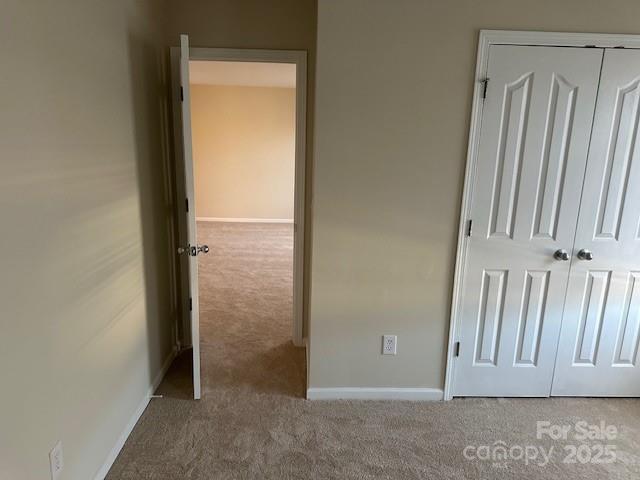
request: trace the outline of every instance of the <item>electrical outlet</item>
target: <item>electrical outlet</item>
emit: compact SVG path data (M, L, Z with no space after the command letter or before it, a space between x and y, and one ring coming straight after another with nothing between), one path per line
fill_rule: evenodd
M62 444L59 440L49 454L51 475L51 480L59 480L64 464Z
M383 335L382 352L383 355L396 355L397 351L397 335Z

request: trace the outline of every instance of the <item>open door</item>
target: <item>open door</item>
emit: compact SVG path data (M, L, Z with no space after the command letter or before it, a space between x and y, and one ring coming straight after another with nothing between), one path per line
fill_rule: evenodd
M179 73L173 76L175 80L174 90L180 102L180 108L175 108L176 112L174 116L175 125L177 182L183 185L178 185L177 194L179 198L184 196L184 215L180 215L178 219L179 246L177 252L180 257L180 268L182 280L181 292L183 311L188 312L188 316L183 323L181 344L182 348L192 346L193 366L193 387L194 399L199 399L201 394L199 329L198 269L197 254L209 252L207 245L197 245L194 191L194 171L193 164L190 101L189 74L189 40L187 35L181 35L180 40L179 65Z

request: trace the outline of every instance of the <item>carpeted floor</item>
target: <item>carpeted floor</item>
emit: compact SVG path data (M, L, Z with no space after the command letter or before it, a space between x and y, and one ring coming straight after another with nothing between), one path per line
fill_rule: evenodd
M210 244L211 254L201 257L200 270L203 400L191 401L189 355L178 358L158 391L165 397L152 400L109 473L108 480L244 479L584 479L640 479L640 399L461 399L450 402L361 402L355 401L311 402L304 400L304 352L291 344L291 273L292 229L289 225L203 223L199 227L200 242ZM579 440L575 438L578 421L617 428L607 439ZM566 440L535 437L538 420L573 427ZM506 461L485 458L505 445L508 450Z

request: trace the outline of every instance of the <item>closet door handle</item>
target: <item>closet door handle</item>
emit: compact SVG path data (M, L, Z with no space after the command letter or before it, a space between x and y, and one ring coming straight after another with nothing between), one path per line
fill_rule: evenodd
M593 260L593 255L591 251L586 249L582 249L578 252L577 256L579 259L589 261Z
M559 249L554 253L554 257L556 260L567 261L568 261L570 257L567 251L563 249Z

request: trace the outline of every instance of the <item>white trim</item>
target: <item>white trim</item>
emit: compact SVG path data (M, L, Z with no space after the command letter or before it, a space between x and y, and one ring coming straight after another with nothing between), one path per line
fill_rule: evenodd
M475 75L469 138L459 226L451 310L448 349L444 389L444 400L453 399L453 388L455 376L455 364L454 349L457 333L458 315L462 298L462 285L467 254L466 222L469 215L473 193L472 188L474 181L477 150L480 134L480 128L483 106L479 87L486 74L490 46L499 44L545 46L566 46L577 47L594 46L602 48L622 47L627 48L640 48L640 35L545 32L488 30L480 30Z
M103 464L94 476L94 480L103 480L107 475L109 471L123 447L126 441L148 405L152 396L160 384L171 365L177 354L177 348L174 347L172 351L165 360L160 370L154 379L145 396L141 401L120 435L111 451L110 451Z
M294 223L294 219L270 218L237 218L215 217L196 217L196 221L203 222L217 222L240 223L277 223L290 224Z
M304 345L305 349L305 355L306 361L305 365L306 371L306 386L305 384L307 399L308 399L309 382L310 374L310 337L306 336L303 340Z
M487 50L490 45L506 44L511 45L556 46L565 46L578 47L593 46L601 48L613 48L617 47L632 48L640 48L640 35L618 34L580 33L529 31L487 30L481 30L479 40L479 49L483 51Z
M352 388L348 387L326 388L317 388L313 387L307 389L307 400L335 400L344 399L367 400L399 400L422 401L439 401L443 399L443 392L441 389L425 388L390 388L386 387L378 388Z
M304 313L304 276L305 246L305 219L306 197L305 191L306 179L306 146L307 86L307 52L295 52L296 74L296 127L295 162L294 205L294 249L293 272L293 344L299 347L303 345ZM287 54L281 52L277 55L287 59Z
M253 62L289 63L296 64L296 125L295 160L294 217L294 248L293 271L293 344L299 347L303 347L304 305L304 269L305 247L305 212L306 204L305 200L306 168L306 132L307 124L306 119L307 97L307 52L300 50L273 50L222 48L205 48L191 47L189 51L189 60L197 60Z

